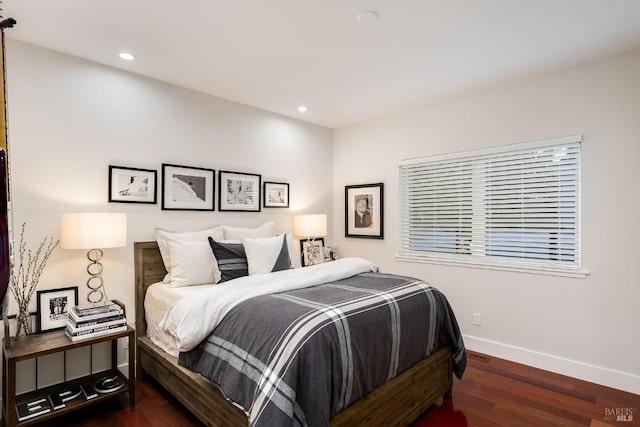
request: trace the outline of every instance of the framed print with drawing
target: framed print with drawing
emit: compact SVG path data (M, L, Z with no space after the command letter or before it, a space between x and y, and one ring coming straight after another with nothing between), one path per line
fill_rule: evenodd
M261 196L260 192L261 188L261 175L256 174L232 172L228 171L219 171L219 211L246 211L259 212L261 209L260 202Z
M78 286L56 289L37 291L37 333L47 332L57 330L64 329L67 321L67 313L70 308L78 304Z
M215 187L215 169L210 169L169 164L162 164L162 210L181 210L204 211L214 211Z
M266 208L289 208L289 183L264 182L264 188L263 192L264 196L263 206Z
M383 239L383 183L378 183L374 184L369 184L345 186L345 237L371 238L376 239Z
M301 262L302 266L307 266L319 264L324 262L324 238L317 238L315 239L308 239L300 240L301 256Z
M109 195L108 202L133 203L140 203L157 204L157 171L154 170L114 166L109 165L109 188L108 193Z

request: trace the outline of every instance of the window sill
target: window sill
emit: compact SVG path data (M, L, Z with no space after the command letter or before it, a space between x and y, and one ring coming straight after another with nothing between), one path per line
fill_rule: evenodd
M423 263L440 265L486 269L533 274L548 275L584 279L589 275L589 271L585 270L569 270L551 269L539 267L517 266L511 266L499 264L489 264L476 262L455 260L449 259L432 258L421 256L401 255L399 254L395 256L396 260L403 262Z

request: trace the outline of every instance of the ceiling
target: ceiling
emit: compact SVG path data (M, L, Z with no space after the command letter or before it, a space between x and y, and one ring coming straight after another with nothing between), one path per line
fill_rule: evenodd
M252 106L335 129L505 81L529 76L640 47L640 0L220 0L4 0L4 17L14 17L18 23L5 36ZM358 12L376 11L377 21L357 20ZM125 62L117 56L122 50L136 55L136 61ZM302 103L309 108L304 114L296 110Z

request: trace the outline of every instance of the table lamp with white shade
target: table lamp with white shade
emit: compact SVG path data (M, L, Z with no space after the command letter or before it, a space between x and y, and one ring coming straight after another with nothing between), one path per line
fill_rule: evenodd
M327 214L304 214L294 216L294 234L299 237L305 238L313 244L315 238L327 236ZM309 257L310 265L314 264L314 260ZM304 253L302 255L304 258Z
M127 245L127 219L125 213L93 213L84 212L80 213L63 213L61 219L61 247L67 249L88 249L87 256L90 262L86 270L90 276L87 282L88 292L87 299L90 303L100 303L107 297L102 278L103 265L100 261L103 255L102 249L110 248L123 247Z

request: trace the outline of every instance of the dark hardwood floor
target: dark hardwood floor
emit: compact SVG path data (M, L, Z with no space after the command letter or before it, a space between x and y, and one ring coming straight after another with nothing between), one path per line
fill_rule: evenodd
M433 407L422 416L412 427L445 426L586 426L596 427L612 425L619 426L640 426L640 396L496 358L468 352L468 367L462 382L454 381L453 397L445 399L441 406ZM628 414L627 421L616 421L616 414Z
M469 352L468 367L462 382L454 380L453 396L443 400L442 404L432 407L415 422L412 427L504 426L508 427L527 426L640 426L640 396L585 382L503 360ZM185 426L202 427L201 423L155 382L146 379L137 381L137 402L135 408L128 408L126 396L119 397L68 415L49 422L47 426L109 427L142 426ZM616 415L622 415L628 421L616 420Z

